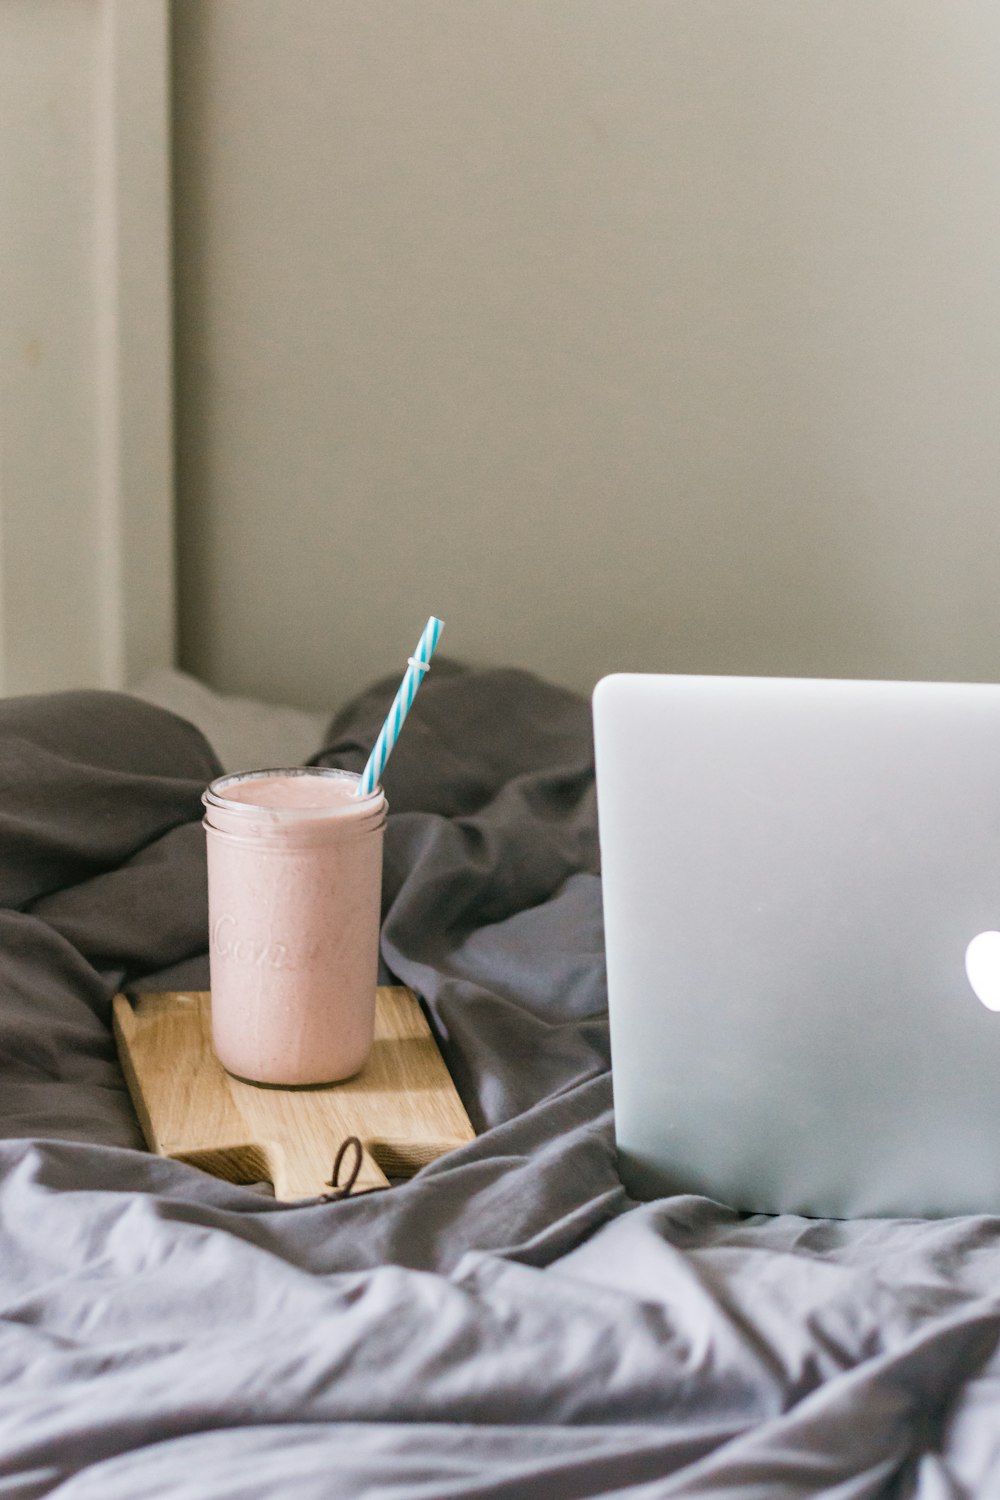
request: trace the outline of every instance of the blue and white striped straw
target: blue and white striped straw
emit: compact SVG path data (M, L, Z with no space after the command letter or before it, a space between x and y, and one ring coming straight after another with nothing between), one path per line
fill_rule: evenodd
M430 659L437 645L444 622L432 616L428 621L413 654L408 660L408 666L389 712L361 777L357 791L358 796L368 795L378 786L385 765L398 737L400 730L422 680L430 665Z

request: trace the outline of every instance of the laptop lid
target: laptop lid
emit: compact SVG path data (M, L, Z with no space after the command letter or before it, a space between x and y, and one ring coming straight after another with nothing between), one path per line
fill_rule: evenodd
M1000 939L979 936L1000 930L1000 686L982 685L618 674L598 683L593 704L617 1139L624 1181L637 1197L696 1191L745 1210L829 1216L940 1215L1000 1211Z

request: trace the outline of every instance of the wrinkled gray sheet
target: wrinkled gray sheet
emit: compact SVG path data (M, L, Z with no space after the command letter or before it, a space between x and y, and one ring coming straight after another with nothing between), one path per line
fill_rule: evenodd
M843 1223L742 1216L693 1196L635 1206L619 1186L613 1150L589 704L521 673L434 670L389 766L383 963L423 995L480 1137L400 1188L343 1202L290 1206L144 1153L109 1035L113 988L206 984L206 910L200 794L217 764L193 726L129 697L82 693L0 702L0 1496L98 1500L295 1495L303 1500L622 1497L1000 1496L1000 1220ZM395 685L381 684L333 724L323 760L360 767Z

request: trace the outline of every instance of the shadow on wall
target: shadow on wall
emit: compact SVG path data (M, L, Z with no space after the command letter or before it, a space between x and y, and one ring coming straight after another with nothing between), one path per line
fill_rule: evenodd
M1000 303L993 274L999 237L1000 103L986 60L1000 43L1000 12L983 3L855 8L781 0L640 0L626 9L603 0L453 0L393 14L360 2L178 0L173 9L179 491L183 666L226 691L324 707L393 670L429 612L447 620L449 649L463 660L516 664L581 690L614 668L881 676L993 677L996 671L1000 363Z

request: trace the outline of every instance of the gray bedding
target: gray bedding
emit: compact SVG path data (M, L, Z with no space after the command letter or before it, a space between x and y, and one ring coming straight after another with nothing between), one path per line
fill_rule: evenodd
M110 694L70 694L0 702L0 1308L0 1496L119 1500L276 1496L391 1500L825 1496L1000 1496L1000 1237L997 1219L848 1223L740 1216L725 1205L687 1196L636 1206L615 1173L588 703L520 672L434 669L389 765L383 965L423 995L479 1138L398 1188L337 1202L289 1206L145 1153L115 1056L108 1018L113 990L207 985L206 906L200 791L219 768L196 728L139 700ZM321 760L360 768L396 684L378 685L334 721Z

